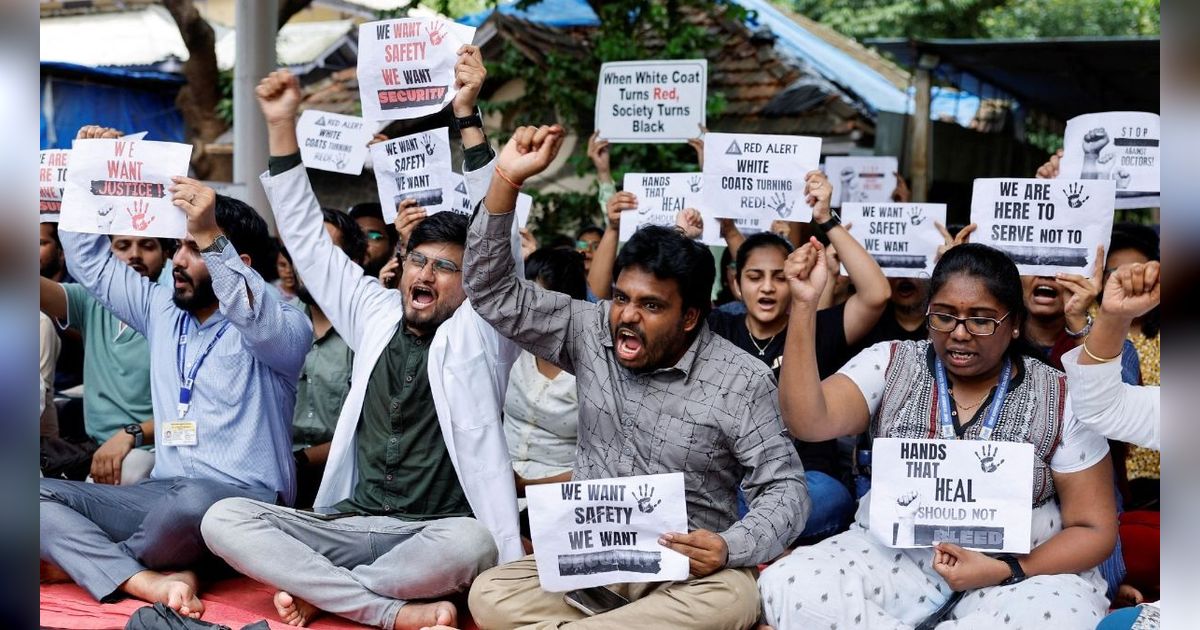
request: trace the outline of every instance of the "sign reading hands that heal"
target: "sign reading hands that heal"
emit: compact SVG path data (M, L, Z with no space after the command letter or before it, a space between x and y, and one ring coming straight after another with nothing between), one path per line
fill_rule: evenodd
M939 542L947 542L978 551L1029 553L1031 544L1034 451L1033 444L1001 441L877 438L874 442L872 460L873 467L870 506L870 532L887 546L898 548L928 547Z
M847 203L842 206L840 214L843 225L848 225L850 233L873 257L888 277L928 278L932 275L937 250L945 241L933 223L946 223L946 205L926 203Z
M297 127L297 135L303 162L306 167L355 175L361 174L368 150L367 143L371 140L373 133L362 118L306 109L301 115Z
M830 156L825 159L825 171L832 187L831 207L841 207L848 202L871 203L883 203L891 201L891 196L896 186L895 174L898 170L898 158L885 156L861 156L839 157Z
M660 535L669 532L687 532L687 523L683 472L529 486L527 490L529 515L538 573L542 589L551 593L618 583L685 580L689 570L689 558L657 543Z
M451 154L447 128L442 128L417 133L370 145L370 150L384 221L392 224L396 218L398 205L403 199L412 198L430 214L453 208L454 200L443 192L451 187Z
M1107 112L1081 115L1071 119L1066 126L1059 178L1068 179L1111 179L1115 185L1118 208L1157 206L1160 189L1160 118L1157 114L1141 112Z
M86 139L74 141L61 208L60 228L67 231L106 234L139 235L151 237L184 238L187 230L186 214L172 203L172 195L168 189L172 184L171 177L187 175L192 149L191 145L154 141L120 139Z
M66 182L70 151L61 149L40 150L39 183L39 222L58 222L64 189Z
M357 79L359 83L363 117L369 120L412 119L436 113L452 101L457 91L454 78L454 67L457 61L457 52L462 45L471 43L476 29L450 21L434 18L407 18L364 23L359 27Z
M1052 276L1059 272L1092 276L1098 246L1108 247L1114 215L1114 183L1110 180L986 178L974 180L970 220L979 226L971 240L1001 249L1013 259L1022 275Z
M642 225L674 226L677 213L686 208L700 208L703 196L703 176L699 173L626 173L623 182L623 189L635 195L638 201L638 209L622 212L619 240L626 243ZM719 220L707 214L704 218L704 230L700 239L705 245L725 245L720 233Z
M682 142L699 136L706 120L707 59L674 60L653 60L603 63L600 71L595 112L595 127L600 133L600 138L616 143L639 143Z
M705 137L704 156L704 207L699 208L705 216L717 218L753 218L762 220L768 225L775 220L806 222L811 219L811 209L805 201L805 174L819 167L821 139L813 137L776 135L708 133Z

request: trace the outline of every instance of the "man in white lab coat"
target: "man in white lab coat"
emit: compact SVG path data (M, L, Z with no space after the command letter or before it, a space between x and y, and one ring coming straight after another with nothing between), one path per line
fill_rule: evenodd
M355 354L350 389L339 419L313 514L252 501L222 501L207 513L201 529L210 548L239 571L279 589L274 602L283 621L302 626L322 610L380 628L416 628L457 622L457 609L448 601L431 601L466 589L481 570L522 556L511 465L503 435L501 410L508 374L518 351L472 311L463 291L461 269L467 218L448 211L423 219L411 233L401 269L399 291L386 288L346 257L328 238L298 150L294 122L300 99L299 81L285 70L265 78L256 91L270 131L270 170L261 179L274 211L280 235L292 255L296 272ZM485 73L477 47L463 46L455 72L460 89L451 106L463 138L468 192L477 204L488 188L495 158L480 128L475 101Z

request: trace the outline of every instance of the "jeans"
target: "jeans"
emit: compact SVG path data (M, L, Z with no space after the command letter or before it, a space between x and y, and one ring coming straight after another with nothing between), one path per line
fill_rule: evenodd
M797 540L807 542L815 542L843 531L852 519L856 508L856 503L849 491L843 484L828 474L818 471L805 471L806 480L812 508L803 531ZM739 518L745 516L749 509L742 490L739 488L737 493Z

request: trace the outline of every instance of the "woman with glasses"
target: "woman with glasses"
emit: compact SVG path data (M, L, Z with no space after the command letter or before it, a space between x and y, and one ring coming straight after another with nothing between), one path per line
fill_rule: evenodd
M851 530L811 547L799 549L766 570L759 581L768 621L777 628L911 628L933 618L925 627L956 628L1094 628L1107 607L1103 580L1095 568L1113 550L1117 522L1111 486L1112 472L1106 441L1081 425L1069 409L1064 375L1028 353L1019 331L1026 315L1017 267L1002 252L983 245L965 243L950 250L938 263L931 279L927 319L929 340L884 342L862 352L835 375L819 380L813 332L817 304L828 275L822 248L814 241L791 256L785 271L792 289L791 325L780 384L782 416L793 435L804 440L822 440L869 430L875 437L990 440L1032 443L1034 450L1031 553L1003 559L942 542L933 548L894 549L869 534L869 499L864 497Z

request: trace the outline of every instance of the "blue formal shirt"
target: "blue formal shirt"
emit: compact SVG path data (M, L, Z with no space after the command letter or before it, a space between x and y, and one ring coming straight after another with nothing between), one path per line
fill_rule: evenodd
M151 386L157 448L152 478L180 477L210 479L242 487L263 488L276 492L280 501L290 505L295 497L295 475L291 439L291 424L298 378L312 340L311 323L301 310L285 303L274 289L242 261L230 243L220 252L203 254L220 309L201 324L173 303L173 289L150 281L113 256L106 236L62 231L60 235L70 271L82 286L121 320L146 337L149 343ZM162 446L163 423L177 420L180 382L177 365L178 335L185 317L190 321L184 360L188 372L226 320L230 324L198 370L186 419L197 423L196 446Z

